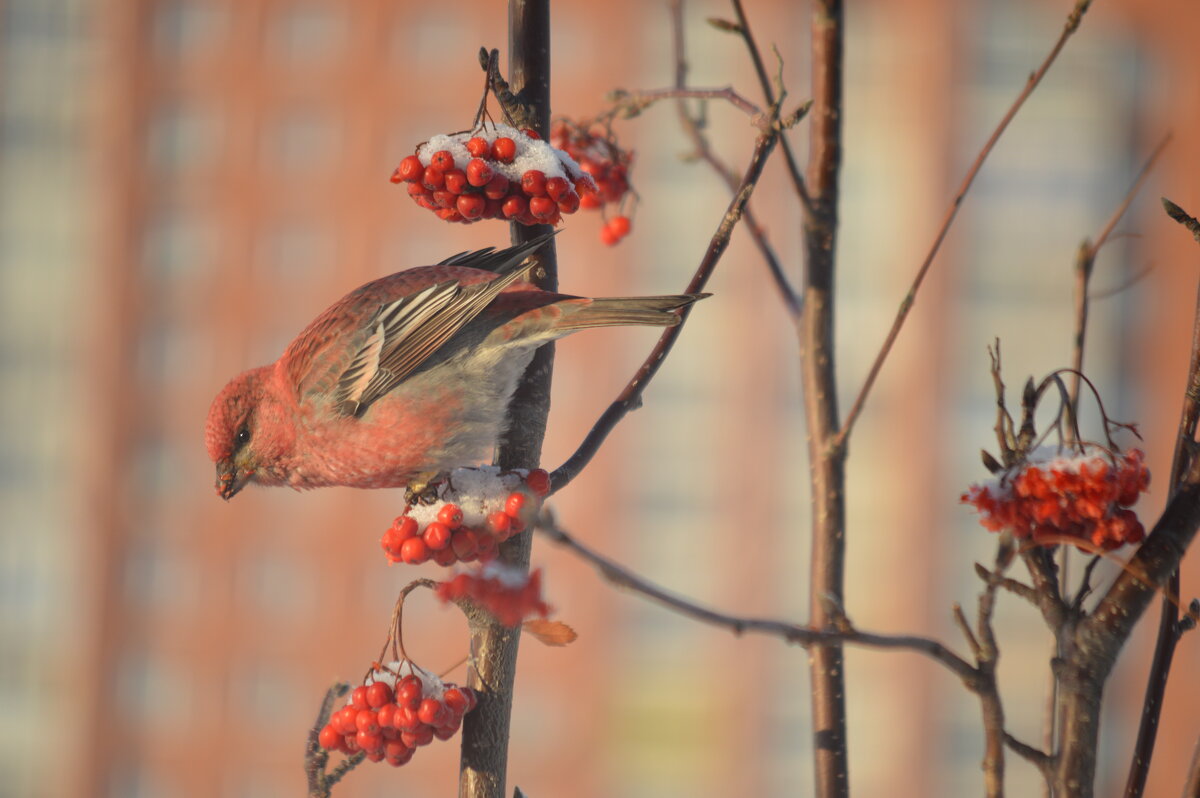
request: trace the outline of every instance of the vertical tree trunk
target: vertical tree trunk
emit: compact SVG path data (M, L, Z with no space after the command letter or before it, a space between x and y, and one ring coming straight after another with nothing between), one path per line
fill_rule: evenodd
M520 627L506 628L484 612L471 619L472 650L474 655L472 686L481 691L479 707L464 718L459 792L460 798L502 798L506 793L506 769ZM550 55L549 0L509 0L509 48L511 89L525 106L543 138L548 138ZM534 467L538 464L549 410L554 349L551 343L537 351L509 406L509 433L496 455L495 463L503 468ZM504 562L528 569L532 533L515 536L500 546L500 557ZM557 270L552 241L540 251L546 275L537 282L546 290L557 290ZM527 227L513 223L513 242L518 243L550 230L546 226Z
M806 262L800 347L808 436L812 501L811 622L817 628L829 626L842 609L845 543L844 450L833 445L839 428L834 351L834 288L838 192L841 151L843 33L841 0L816 0L812 25L812 72L811 149L806 177L814 211L804 224ZM843 651L840 645L813 646L810 663L813 709L816 794L821 798L841 798L849 794Z

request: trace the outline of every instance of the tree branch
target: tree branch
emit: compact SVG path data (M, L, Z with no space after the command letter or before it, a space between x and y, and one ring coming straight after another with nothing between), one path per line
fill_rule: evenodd
M630 412L640 406L642 394L655 375L679 336L691 310L691 305L680 312L681 324L666 329L646 359L622 391L599 418L575 452L551 474L551 481L555 492L569 484L589 463L612 430ZM740 185L710 241L709 246L684 293L695 293L702 291L728 245L733 229L741 218L766 163L780 136L779 131L773 127L758 136L752 157Z
M1178 600L1181 586L1177 567L1171 574L1163 596L1155 649L1150 668L1138 733L1124 794L1128 798L1139 798L1143 794L1153 753L1166 687L1175 649L1180 636ZM1186 465L1196 455L1192 450L1200 417L1200 285L1198 285L1194 316L1188 376L1177 434L1170 482L1172 495L1183 478ZM1190 229L1200 243L1200 225L1188 226L1187 219L1195 221L1177 206L1164 199L1168 215Z
M469 685L478 691L479 703L463 720L459 790L459 798L504 798L513 691L520 629L506 627L489 614L480 612L468 617L475 658ZM509 0L510 86L527 119L545 140L548 135L550 111L550 0ZM539 461L548 416L554 352L553 344L544 345L536 352L509 404L509 431L495 458L501 468L535 467ZM501 561L523 570L528 570L532 535L515 535L499 547ZM538 287L552 291L557 288L557 265L553 241L538 249L542 264ZM520 243L550 231L549 226L512 225L513 243Z
M812 99L810 147L806 181L813 209L802 215L806 264L802 294L804 309L799 332L799 353L808 441L811 504L812 552L810 567L810 623L817 628L828 628L839 620L831 608L844 606L845 541L845 448L833 445L839 427L834 332L836 252L840 168L842 156L842 106L844 47L843 0L814 0L811 25L812 59ZM847 798L849 791L845 674L842 648L838 642L814 646L809 652L814 734L814 773L817 798Z
M1039 84L1056 59L1069 38L1075 33L1085 12L1091 4L1091 0L1077 0L1059 37L1038 69L1031 75L1026 84L995 129L972 164L949 207L932 244L899 308L891 328L854 401L843 425L833 443L837 448L844 448L881 369L915 301L916 295L932 264L967 193L987 158L1016 114Z
M618 587L627 589L686 617L726 629L739 636L750 631L780 638L806 648L831 642L846 643L872 648L909 650L926 656L938 662L974 689L978 674L971 664L938 641L917 636L876 634L853 629L844 616L840 616L837 628L822 629L778 620L740 617L713 610L667 591L581 543L560 526L548 511L544 511L534 524L538 530L553 542L564 547L597 569L603 578Z

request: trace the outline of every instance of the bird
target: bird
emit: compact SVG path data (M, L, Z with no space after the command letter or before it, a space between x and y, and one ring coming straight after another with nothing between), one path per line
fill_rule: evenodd
M304 490L322 487L384 488L421 486L433 476L486 458L506 433L508 402L538 346L585 328L627 325L672 326L681 323L680 311L708 294L589 298L541 290L529 280L540 259L531 256L555 234L550 233L511 247L459 253L436 264L412 268L366 283L325 309L292 341L276 362L247 370L230 380L211 403L204 432L207 451L216 468L216 492L227 501L251 483Z

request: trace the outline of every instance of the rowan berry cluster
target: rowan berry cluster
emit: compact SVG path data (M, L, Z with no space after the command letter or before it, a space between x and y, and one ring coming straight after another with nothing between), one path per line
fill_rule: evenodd
M457 469L437 486L438 499L431 504L410 504L381 537L381 545L389 561L417 565L431 560L443 566L476 561L488 562L496 556L498 544L523 531L550 490L549 475L543 470L501 472L498 468Z
M595 191L580 191L580 207L587 209L603 209L606 205L617 209L617 213L608 218L600 232L601 241L609 245L614 245L631 232L630 217L620 212L626 198L632 191L628 177L633 158L633 152L620 148L610 128L598 123L582 122L560 117L551 124L550 141L554 147L567 153L595 182Z
M355 687L347 704L333 713L328 723L318 732L318 743L326 750L339 751L348 756L363 751L366 759L374 762L385 761L398 768L410 761L416 749L430 743L433 739L448 740L459 730L463 715L475 708L478 699L472 689L446 682L405 662L378 668L369 674L363 685Z
M1121 454L1111 454L1096 447L1088 447L1084 454L1063 456L1053 451L1036 452L1020 464L1004 471L988 482L970 487L960 500L975 507L980 514L980 524L992 531L1010 530L1015 537L1049 545L1063 542L1063 538L1079 539L1106 550L1141 541L1145 535L1144 527L1130 508L1149 485L1149 472L1144 463L1144 453L1136 448Z
M542 600L540 568L529 572L492 562L471 573L461 573L447 581L439 582L435 590L436 595L444 601L468 599L483 607L503 624L512 627L535 615L546 618L551 608Z
M596 186L591 177L568 155L542 140L535 131L490 124L469 132L435 136L417 148L416 153L403 159L390 178L393 183L407 183L409 194L415 203L449 222L472 222L482 219L498 219L516 221L526 225L545 224L558 225L562 216L574 213L581 207L583 193L595 193Z

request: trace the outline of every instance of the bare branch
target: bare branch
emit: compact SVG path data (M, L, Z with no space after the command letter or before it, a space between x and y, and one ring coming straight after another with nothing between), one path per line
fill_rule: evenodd
M938 641L916 636L886 635L854 630L843 617L839 629L818 629L778 620L740 617L716 611L669 592L595 551L577 540L559 525L548 512L544 511L535 523L537 529L553 542L564 547L597 569L601 576L614 585L634 592L686 617L726 629L739 636L748 632L757 632L806 647L831 642L848 643L873 648L907 650L922 654L940 663L973 688L977 674L973 666Z
M1077 0L1059 37L1038 69L1031 75L1026 84L995 129L972 164L949 207L932 244L898 310L897 314L881 348L833 444L839 448L844 448L848 438L884 363L915 301L916 295L945 239L963 201L985 161L1012 120L1055 61L1067 41L1077 29L1092 0Z
M798 317L801 309L801 300L784 272L782 265L764 230L757 219L750 204L745 208L745 225L761 254L792 318ZM703 131L701 120L689 113L687 104L682 98L676 102L677 112L681 125L693 146L695 157L707 163L724 181L731 192L736 192L739 180L735 172L716 155ZM684 41L683 0L673 0L670 4L673 44L675 55L675 82L677 89L686 86L687 65ZM768 103L774 107L773 99L768 96ZM786 137L782 137L782 144L787 145Z
M591 460L612 430L630 411L640 406L642 394L655 375L680 334L691 310L691 305L680 312L682 318L680 324L666 329L649 355L619 395L600 417L576 451L550 477L555 491L560 490L572 481ZM750 163L739 187L712 237L708 248L684 293L697 293L702 291L728 245L733 229L741 218L767 160L780 136L779 131L772 130L759 134Z

